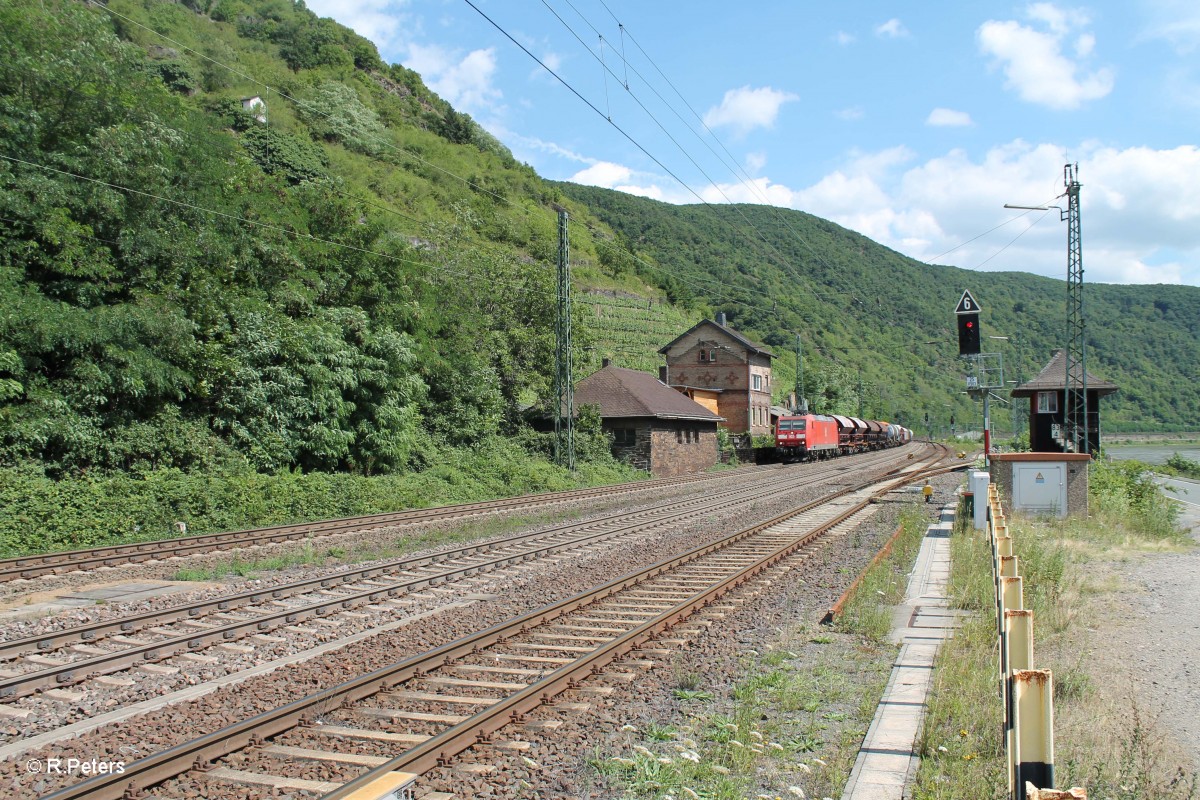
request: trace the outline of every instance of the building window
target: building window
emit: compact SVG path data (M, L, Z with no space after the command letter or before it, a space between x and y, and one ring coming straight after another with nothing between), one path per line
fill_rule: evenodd
M676 437L677 443L682 444L683 442L683 431L677 428L676 433Z
M762 391L762 376L757 374L752 375L753 389L757 391Z
M1057 413L1058 409L1057 400L1057 392L1051 391L1037 392L1037 412L1040 414L1052 414Z
M630 428L617 428L612 430L614 446L619 446L626 447L635 445L637 440L636 429Z
M717 350L713 349L709 351L709 361L713 363L717 362Z

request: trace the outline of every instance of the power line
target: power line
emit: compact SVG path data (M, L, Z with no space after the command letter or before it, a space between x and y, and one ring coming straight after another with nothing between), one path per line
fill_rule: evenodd
M691 126L687 125L682 116L634 66L633 71L686 128L717 158L750 193L757 196L767 208L771 208L771 214L788 229L818 263L830 270L834 269L811 245L807 240L775 205L771 203L769 197L755 184L753 180L737 162L737 160L711 128L687 101L679 90L659 67L631 33L627 33L630 38L663 79L667 83L705 130L729 158L733 165L723 159ZM767 246L776 256L780 264L786 267L789 263L778 250L746 217L714 180L705 172L678 142L667 132L662 124L645 106L631 90L626 80L626 88L637 103L668 137L701 172L735 210L759 236ZM564 0L597 35L603 36L593 23L568 0ZM549 5L546 0L541 0L580 43L584 44L582 40ZM618 25L624 37L628 31L607 5L601 0L602 5ZM684 185L706 205L713 207L688 187ZM735 303L749 307L758 307L743 303ZM774 305L770 312L773 316L776 312ZM625 60L626 69L630 64ZM815 290L813 294L822 294ZM585 49L591 50L584 45Z

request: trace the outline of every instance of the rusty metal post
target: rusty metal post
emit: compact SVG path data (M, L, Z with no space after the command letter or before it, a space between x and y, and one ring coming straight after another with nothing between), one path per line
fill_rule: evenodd
M1026 787L1026 800L1087 800L1087 793L1083 788L1075 787L1069 790L1040 789L1036 787L1031 783L1028 783Z
M1019 670L1012 672L1014 717L1014 736L1016 744L1016 789L1015 800L1027 800L1026 793L1027 785L1054 788L1053 692L1052 674L1050 670Z
M1016 746L1014 730L1014 718L1012 673L1017 670L1028 670L1033 668L1033 612L1029 610L1012 610L1004 612L1004 634L1001 652L1002 664L1002 687L1009 796L1013 794L1017 779L1016 772Z
M1019 576L1014 577L1000 577L1000 585L998 617L998 634L1001 638L1001 650L1004 644L1003 638L1004 630L1003 621L1005 612L1011 610L1023 610L1023 579Z

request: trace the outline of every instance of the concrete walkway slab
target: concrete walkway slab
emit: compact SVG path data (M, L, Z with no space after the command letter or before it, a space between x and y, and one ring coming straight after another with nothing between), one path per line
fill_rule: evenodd
M948 608L946 593L950 568L950 536L954 521L953 506L942 509L939 522L928 528L911 574L904 601L894 610L892 640L901 645L877 712L865 737L841 800L904 800L906 786L914 775L918 760L913 749L921 728L927 697L932 686L934 663L940 645L959 624L962 612Z

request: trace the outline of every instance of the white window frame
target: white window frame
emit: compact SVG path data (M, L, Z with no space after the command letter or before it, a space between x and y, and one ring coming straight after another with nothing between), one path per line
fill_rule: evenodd
M753 374L752 379L753 389L756 391L762 391L762 376L758 374Z
M1039 391L1037 394L1037 413L1042 414L1051 414L1058 413L1057 392L1053 391Z

